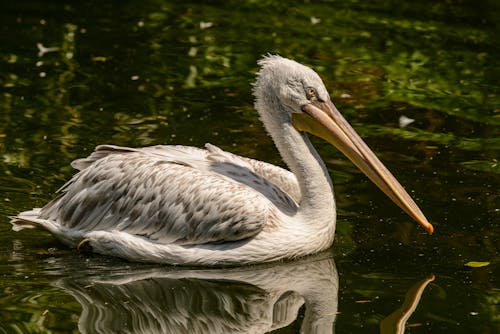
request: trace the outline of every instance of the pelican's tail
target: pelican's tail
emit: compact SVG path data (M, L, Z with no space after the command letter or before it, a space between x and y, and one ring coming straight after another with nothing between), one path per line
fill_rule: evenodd
M39 213L40 215L41 208L34 208L34 209L27 211L22 212L15 216L11 216L10 222L12 225L12 230L17 231L15 232L22 230L26 228L34 228L42 224L42 219L39 218Z
M84 239L84 231L68 229L57 222L46 219L40 218L41 208L34 208L34 209L22 212L15 216L11 216L10 222L12 225L12 230L17 232L27 228L31 228L40 227L50 232L51 233L62 242L71 247L76 247L76 245Z

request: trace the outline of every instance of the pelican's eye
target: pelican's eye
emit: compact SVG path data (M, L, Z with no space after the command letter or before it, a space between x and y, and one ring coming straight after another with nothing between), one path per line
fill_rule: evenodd
M318 95L316 89L312 87L308 87L307 89L306 87L306 96L309 101L316 101L318 99Z

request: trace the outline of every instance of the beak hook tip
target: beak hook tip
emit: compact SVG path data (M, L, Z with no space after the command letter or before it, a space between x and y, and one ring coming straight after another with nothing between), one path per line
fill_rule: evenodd
M424 226L424 227L428 234L431 235L434 233L434 226L432 224L428 223Z

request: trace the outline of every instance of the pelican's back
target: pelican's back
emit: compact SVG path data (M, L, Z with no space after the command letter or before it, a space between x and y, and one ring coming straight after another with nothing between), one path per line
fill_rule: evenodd
M98 147L88 158L76 160L71 164L80 171L60 189L60 195L42 208L22 213L15 218L19 220L37 223L62 236L62 240L74 245L84 238L85 233L93 231L120 231L146 238L153 242L186 245L237 241L254 236L265 228L272 228L277 209L289 214L296 210L297 186L291 173L280 168L250 159L244 159L207 144L207 150L181 146L156 146L138 149L105 145ZM281 189L287 188L291 195ZM281 187L272 182L280 183Z

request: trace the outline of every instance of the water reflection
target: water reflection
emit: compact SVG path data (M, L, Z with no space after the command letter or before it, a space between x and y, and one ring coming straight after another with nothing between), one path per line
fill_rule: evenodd
M72 295L82 307L78 325L80 333L266 333L286 327L301 319L299 310L304 305L304 316L301 321L300 333L334 333L339 291L339 279L334 261L330 254L324 253L293 262L234 268L212 269L194 269L135 264L124 262L102 264L102 257L90 258L82 269L82 263L68 259L65 270L72 273L56 281L55 285ZM404 334L408 320L416 309L425 289L434 279L434 275L430 275L410 287L401 306L382 320L379 325L381 334Z
M435 277L432 273L426 278L414 284L407 292L403 303L400 308L399 308L385 318L380 323L380 334L404 334L406 323L417 307L421 297L425 289L430 282L434 281Z
M305 304L305 315L302 321L301 333L332 333L337 311L338 289L338 274L333 260L328 253L294 262L253 267L195 270L167 267L139 267L135 269L125 268L115 271L101 271L96 275L89 275L76 270L75 274L57 281L56 285L74 296L83 308L78 324L80 332L85 333L264 333L288 326L297 319L299 309Z

